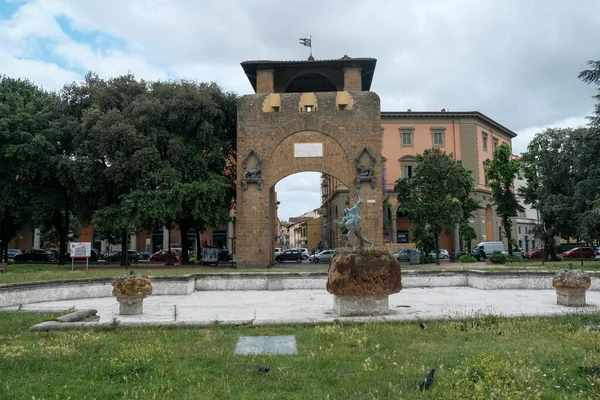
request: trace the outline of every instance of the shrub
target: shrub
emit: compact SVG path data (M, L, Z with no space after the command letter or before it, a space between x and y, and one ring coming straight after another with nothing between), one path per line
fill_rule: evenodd
M195 265L199 264L200 263L196 257L192 257L189 259L189 263Z
M436 263L436 259L433 257L429 255L421 255L420 260L421 263L424 264L429 264Z
M523 262L523 257L519 255L507 255L506 258L506 262L510 263L513 262Z
M464 254L460 256L459 255L458 261L464 263L472 263L477 261L477 259L473 256L469 254Z
M11 265L14 264L14 260L12 259L8 259L7 261L7 265Z
M500 252L494 252L489 258L491 263L494 264L504 264L507 262L507 258L505 254Z

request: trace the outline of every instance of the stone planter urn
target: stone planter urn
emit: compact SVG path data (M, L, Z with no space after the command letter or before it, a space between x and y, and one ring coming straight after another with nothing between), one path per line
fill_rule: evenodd
M352 249L348 248L340 248L335 251L329 266L327 286L328 292L334 295L334 312L341 316L361 316L389 314L389 308L388 295L398 293L402 288L400 263L387 249L369 248Z
M152 285L149 276L131 275L124 275L116 278L112 283L113 289L112 293L117 299L120 305L119 310L119 315L135 315L143 313L143 299L152 294Z
M557 304L568 306L585 306L585 293L591 284L591 279L584 271L577 269L571 270L564 270L557 273L552 282L552 286L556 289L557 297Z

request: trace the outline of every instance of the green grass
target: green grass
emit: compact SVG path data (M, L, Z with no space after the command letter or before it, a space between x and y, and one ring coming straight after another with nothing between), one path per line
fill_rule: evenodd
M277 326L255 328L216 326L208 328L120 328L93 330L30 332L29 327L57 315L0 313L0 399L117 399L121 398L160 399L372 399L466 399L533 399L600 398L600 376L590 376L579 371L578 366L598 364L600 357L600 332L582 329L585 324L600 324L600 314L583 314L552 318L512 319L490 316L446 322L429 322L423 331L416 323L372 323L361 325ZM298 356L238 356L233 353L239 335L296 335ZM430 391L421 394L416 386L431 368L437 368L435 382ZM271 372L262 376L254 369L258 364L270 366Z
M8 266L0 276L0 284L24 282L33 282L53 280L70 279L112 278L129 272L123 267L110 267L95 265L90 265L88 273L85 270L85 265L77 264L75 272L71 270L71 265L41 264L14 264ZM327 265L324 263L322 268L302 268L286 269L280 268L258 269L244 269L197 266L181 266L144 268L144 264L134 265L134 269L137 274L153 276L182 276L188 274L219 273L245 273L268 272L327 272Z

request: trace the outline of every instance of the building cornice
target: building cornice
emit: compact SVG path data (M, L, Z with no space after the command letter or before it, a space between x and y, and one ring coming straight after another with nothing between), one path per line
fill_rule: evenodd
M472 118L484 122L489 125L504 132L512 138L517 137L516 133L478 111L460 111L456 112L444 111L437 112L429 111L407 111L403 112L385 111L381 112L382 123L384 123L386 119L391 119L395 118L400 119L406 119L410 118L421 119L427 118L440 119L457 119Z

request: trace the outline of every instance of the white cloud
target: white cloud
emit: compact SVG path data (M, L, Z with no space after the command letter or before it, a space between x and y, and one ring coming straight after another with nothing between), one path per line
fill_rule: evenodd
M304 172L291 175L279 181L275 186L275 190L277 193L277 198L280 203L278 207L278 215L280 220L289 220L290 217L295 217L320 207L321 203L320 180L321 173L313 172Z
M536 134L541 132L547 128L576 128L587 125L588 121L584 115L580 117L571 117L550 123L543 126L534 126L526 128L517 132L518 136L512 141L513 149L513 154L521 154L527 151L527 146Z
M49 89L57 89L67 82L82 78L87 69L106 77L131 72L141 79L186 78L216 82L225 89L245 94L252 90L239 64L243 60L269 59L283 60L306 59L309 49L298 44L298 38L312 35L314 56L318 59L338 58L346 54L352 57L373 57L378 59L372 87L380 95L383 111L426 110L480 111L519 134L514 143L515 153L523 152L532 136L547 126L575 126L586 122L583 118L592 108L594 89L576 78L588 59L597 58L597 39L600 35L600 1L582 0L575 6L561 0L545 0L543 8L537 3L518 0L406 0L401 2L389 0L333 0L319 3L317 8L281 0L126 0L83 1L79 0L28 0L8 19L0 21L0 72L15 77L25 77ZM309 185L310 200L300 204L301 196L295 195L286 201L298 204L286 217L297 215L319 206L319 180ZM75 38L63 31L56 18L67 19ZM281 198L285 197L287 184L283 181L278 186Z

